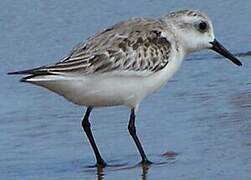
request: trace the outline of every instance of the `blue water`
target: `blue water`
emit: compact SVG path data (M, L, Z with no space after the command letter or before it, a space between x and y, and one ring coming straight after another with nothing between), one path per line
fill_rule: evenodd
M25 69L55 62L68 53L73 46L95 33L116 22L134 16L147 16L156 17L164 14L171 10L183 8L201 9L209 15L214 23L216 36L232 53L240 53L250 51L251 29L250 21L251 13L251 1L219 0L210 1L142 0L134 1L130 0L110 1L98 0L70 0L52 1L26 0L18 1L0 0L0 7L0 98L1 102L0 115L0 179L7 180L24 179L28 180L41 179L53 180L58 179L106 179L110 180L125 179L153 179L220 180L251 179L251 61L251 56L242 56L243 67L236 67L227 60L215 58L215 53L207 51L197 53L189 57L175 77L167 85L144 101L137 116L137 124L138 134L150 159L156 163L147 168L142 168L138 163L140 159L137 151L127 131L128 109L121 107L94 109L91 119L92 127L99 147L105 159L112 166L102 170L91 167L95 163L91 149L80 125L84 109L67 102L62 98L40 88L31 85L18 82L19 77L5 75L8 71Z

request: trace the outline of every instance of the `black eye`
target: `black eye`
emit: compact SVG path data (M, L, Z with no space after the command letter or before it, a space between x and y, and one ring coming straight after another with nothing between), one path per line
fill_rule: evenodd
M198 28L199 26L199 30L203 32L205 32L207 30L208 26L206 22L200 22Z

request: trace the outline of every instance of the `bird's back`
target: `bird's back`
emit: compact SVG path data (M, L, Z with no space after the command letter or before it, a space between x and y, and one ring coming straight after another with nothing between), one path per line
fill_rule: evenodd
M73 49L69 55L59 62L51 65L42 66L34 69L18 72L20 73L31 74L32 78L37 75L49 75L54 74L61 75L59 74L70 75L78 74L85 75L91 75L99 73L107 73L115 71L122 72L122 73L127 72L127 74L134 73L141 75L151 74L164 68L168 63L172 44L168 37L163 37L163 32L168 31L163 22L154 19L140 18L135 18L118 23L88 39L88 40L80 44ZM30 77L24 79L27 81ZM172 34L165 33L171 36Z

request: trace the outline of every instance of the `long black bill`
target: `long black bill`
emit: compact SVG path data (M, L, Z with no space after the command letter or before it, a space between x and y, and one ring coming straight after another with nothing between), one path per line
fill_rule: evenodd
M242 64L235 56L226 49L215 39L213 42L210 42L212 45L211 49L217 52L226 58L230 60L235 64L239 66L243 65Z

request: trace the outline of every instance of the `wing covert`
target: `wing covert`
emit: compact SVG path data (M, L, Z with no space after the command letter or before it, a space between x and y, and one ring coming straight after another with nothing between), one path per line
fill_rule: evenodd
M46 72L51 74L80 73L86 75L98 73L103 73L115 71L139 71L156 72L161 70L168 64L171 47L171 43L166 39L168 38L162 36L162 32L164 31L163 26L159 21L148 19L135 19L133 20L119 23L87 40L86 42L81 44L74 48L70 54L61 61L55 64L42 67L36 70L36 72Z

